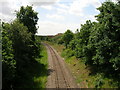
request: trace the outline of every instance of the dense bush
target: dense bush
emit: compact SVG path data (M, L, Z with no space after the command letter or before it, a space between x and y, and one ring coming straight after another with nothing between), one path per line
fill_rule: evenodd
M72 35L71 39L72 37L72 41L70 38L65 38L64 41L65 45L68 46L69 49L63 50L66 52L71 52L71 50L73 51L75 56L78 58L82 58L84 61L86 65L90 65L97 69L97 72L101 73L105 73L102 75L104 75L120 82L120 14L120 3L115 3L108 1L101 4L103 5L96 9L100 11L100 13L96 16L97 22L92 22L89 20L83 25L81 25L81 27L80 32L78 29L77 31L74 35L74 40ZM95 85L97 87L101 86L99 84L101 83L99 83ZM71 56L71 54L69 53L65 53L69 56ZM67 33L64 33L64 38L66 34ZM120 86L119 83L118 86ZM68 40L69 42L66 41ZM101 82L100 80L99 82Z
M9 29L10 31L10 25L6 23L5 25L3 22L2 27L3 27L2 30L2 76L3 74L2 80L3 88L7 88L6 87L10 88L13 84L14 78L15 76L16 62L14 58L13 49L12 45L13 43L11 39L10 41Z
M31 6L27 6L25 9L25 7L21 7L20 11L17 12L17 19L16 19L10 23L2 23L2 71L3 75L2 79L3 85L3 89L6 88L12 89L14 87L18 87L23 83L22 80L23 79L28 77L26 73L28 68L31 67L32 67L33 64L36 63L35 58L39 56L40 56L40 40L39 42L36 36L35 38L36 29L37 31L36 25L38 20L37 13L33 11ZM28 24L29 21L29 26Z
M72 31L68 30L63 34L63 35L62 39L66 47L67 48L70 42L74 37L74 35Z
M89 57L89 54L87 53L92 53L91 58L90 56L89 60L92 60L93 64L97 65L98 66L103 67L110 73L112 73L110 71L114 72L116 72L120 74L120 66L119 68L120 64L120 56L119 58L120 52L119 54L120 50L120 39L119 41L120 35L120 24L119 19L120 21L120 16L118 16L118 13L120 13L120 7L117 6L120 6L119 4L115 4L112 2L106 2L105 3L104 2L100 8L99 6L98 10L100 11L100 13L97 17L98 23L95 24L92 30L90 35L88 45L87 43L86 52L85 50L86 54L87 52L86 57ZM110 70L109 72L108 70Z

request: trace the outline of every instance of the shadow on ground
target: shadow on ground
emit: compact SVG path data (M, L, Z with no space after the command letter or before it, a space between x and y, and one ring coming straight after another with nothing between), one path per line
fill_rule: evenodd
M25 66L19 71L19 75L16 77L15 84L15 88L14 86L15 90L17 87L17 89L21 88L21 90L24 89L22 90L27 89L32 90L36 89L34 90L39 90L39 89L44 87L42 83L40 82L45 82L47 81L42 81L41 77L42 78L48 77L47 76L47 71L48 73L47 66L47 65L42 64L38 61L35 62L31 63L30 62L29 66Z

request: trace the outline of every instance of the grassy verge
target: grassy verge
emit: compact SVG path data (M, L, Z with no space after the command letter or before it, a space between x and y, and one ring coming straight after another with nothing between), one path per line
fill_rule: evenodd
M102 76L101 74L91 74L91 67L85 65L83 61L79 59L79 61L76 57L75 59L75 56L69 57L67 57L67 52L66 54L64 50L63 52L64 46L56 44L49 42L45 42L53 46L64 59L65 57L65 61L68 66L68 67L71 71L73 76L74 76L75 80L79 87L84 88L96 88L94 87L103 88L113 88L114 86L109 83L113 80L103 77Z
M94 87L103 88L111 88L110 84L109 83L110 79L104 78L101 76L103 75L97 74L92 75L90 71L90 67L88 67L84 64L85 63L81 61L83 60L80 60L76 59L73 55L73 57L66 58L65 60L72 72L72 73L76 80L76 83L80 86L78 87L85 88L96 88Z
M41 55L42 57L41 58L37 58L36 61L38 61L41 64L41 67L38 67L39 69L36 70L39 72L38 75L41 75L37 77L36 76L34 77L34 82L38 84L36 84L38 88L45 88L46 87L46 82L47 82L47 68L48 68L48 56L47 56L47 51L46 48L44 46L42 46L42 52L41 52ZM37 68L37 67L36 68Z
M21 76L25 77L21 79L21 81L20 85L16 85L19 86L16 88L29 88L29 90L35 90L33 89L37 90L35 89L40 90L41 90L45 88L46 86L47 78L47 74L48 62L47 58L48 60L47 52L46 48L42 45L41 46L42 50L40 54L41 57L37 58L36 57L36 61L32 63L32 65L29 64L28 68L25 68L24 72L25 71L27 72L23 73L25 74Z

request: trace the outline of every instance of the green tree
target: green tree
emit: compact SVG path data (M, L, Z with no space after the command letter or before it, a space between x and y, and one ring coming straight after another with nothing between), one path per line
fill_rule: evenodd
M20 81L23 80L21 79L26 77L23 77L27 74L25 74L26 70L25 72L26 68L30 65L28 64L32 64L34 60L33 53L34 52L31 52L32 47L33 47L30 42L31 42L31 32L28 32L28 28L22 24L17 20L16 20L12 22L11 25L10 29L10 33L9 33L11 37L9 38L11 39L13 43L12 45L14 52L13 51L14 57L14 58L16 61L16 73L15 82L16 82L15 84L21 83L19 82L24 83Z
M21 8L20 12L17 12L17 19L15 19L12 23L8 24L9 23L3 23L1 28L0 29L0 31L2 27L3 28L1 32L2 32L2 65L3 79L2 77L3 84L3 88L10 88L10 89L14 87L20 87L18 86L23 84L20 84L24 82L23 79L28 77L28 74L26 73L29 67L32 67L32 65L38 62L34 59L40 55L40 42L37 37L35 37L36 30L37 30L36 26L38 18L37 17L37 13L33 11L31 6L27 6L26 8L22 7Z
M98 22L94 27L91 34L90 35L89 40L89 44L87 46L86 51L86 55L87 59L89 56L89 61L87 62L90 62L90 59L93 63L93 65L95 65L105 73L108 75L113 75L113 76L116 75L116 77L120 77L119 74L120 76L120 62L120 44L120 15L119 17L120 9L120 4L116 4L112 2L104 2L101 7L98 8L98 9L100 12L100 14L96 16L98 21ZM111 73L111 72L115 72L112 74ZM93 54L90 54L91 53Z
M80 37L80 33L78 29L77 29L74 35L74 39L70 41L69 46L70 49L74 51L76 48L77 43L78 45L78 40Z
M84 52L85 46L87 46L90 34L91 30L91 28L93 25L89 19L88 21L87 19L86 24L82 25L81 26L80 32L76 33L76 37L77 41L76 39L77 43L76 41L77 45L76 43L75 53L76 57L78 57L79 58L84 56Z
M36 25L37 25L38 18L37 15L38 13L33 10L32 7L33 6L29 6L25 7L23 6L19 9L21 10L17 12L17 17L21 23L23 23L26 27L27 25L28 31L32 33L32 39L35 40L35 37L34 36L37 31Z
M19 9L21 10L17 12L17 19L21 22L19 23L24 23L22 24L28 28L27 32L28 30L28 33L31 33L31 42L30 40L31 52L30 50L31 54L29 55L33 56L33 58L37 57L38 56L40 51L40 46L39 48L40 44L39 46L35 39L35 34L37 31L37 27L36 27L38 19L38 15L37 17L38 13L33 10L32 6L23 7L25 6L23 6Z
M68 30L64 33L64 34L62 38L62 39L65 44L66 48L68 47L69 42L73 39L74 35L72 31Z
M10 31L10 24L6 23L2 23L2 28L3 26L2 33L2 77L3 75L2 80L2 84L3 88L11 88L13 85L13 83L16 71L16 60L15 62L13 51L14 51L12 45L13 43L11 39L10 41L10 33L9 35Z

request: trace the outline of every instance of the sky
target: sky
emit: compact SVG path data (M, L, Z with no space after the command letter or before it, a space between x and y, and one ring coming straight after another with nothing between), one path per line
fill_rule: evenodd
M99 14L99 12L96 8L100 7L102 5L100 4L104 2L107 0L0 0L0 19L3 21L8 22L12 22L16 17L15 11L19 11L20 7L22 6L33 5L33 7L34 11L38 12L38 18L39 18L37 26L39 26L39 28L36 35L56 35L58 33L63 33L68 29L74 32L77 30L75 29L80 29L82 23L83 25L86 21L87 20L96 21L96 18L94 16ZM115 0L111 0L114 1L115 3Z

